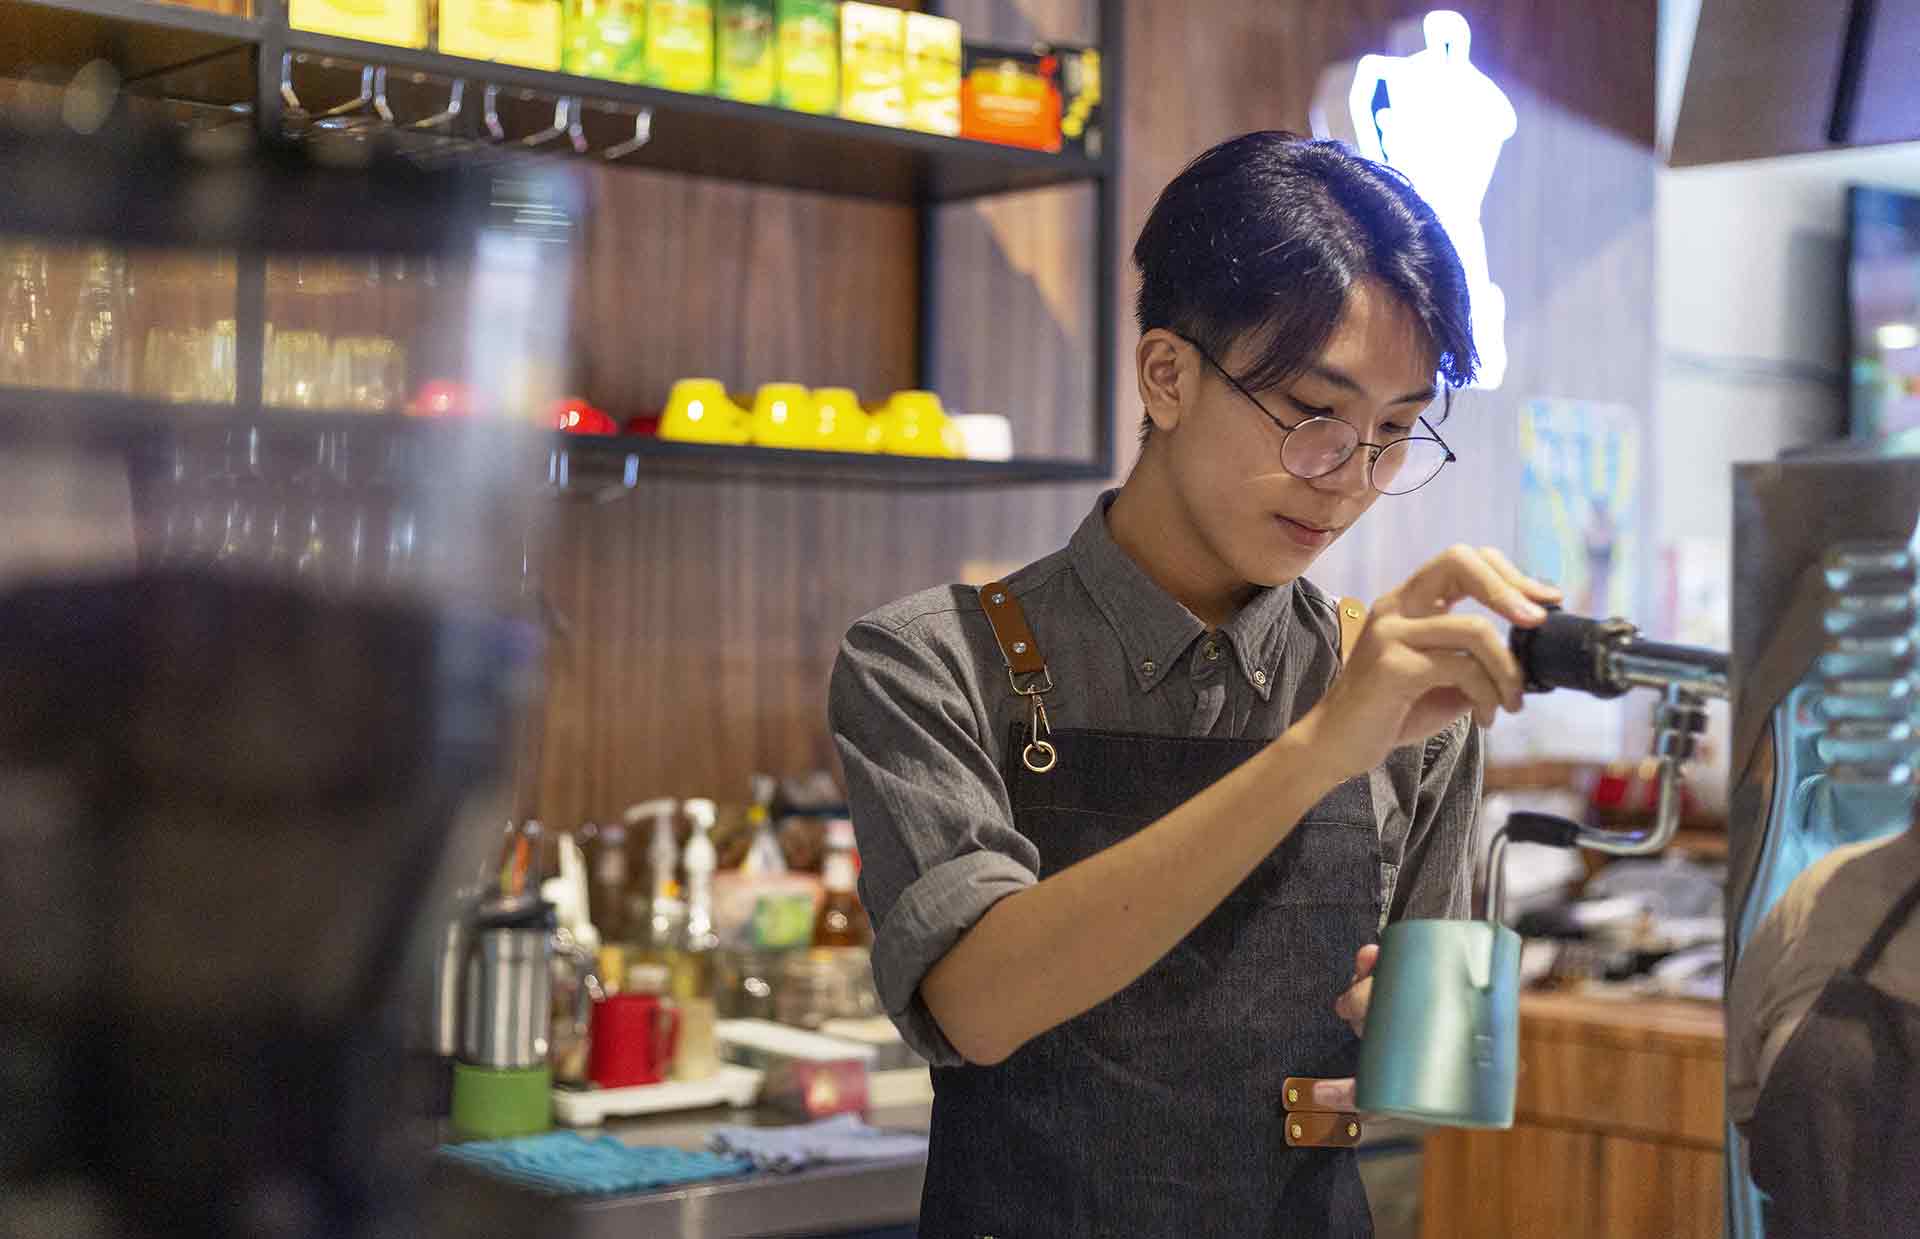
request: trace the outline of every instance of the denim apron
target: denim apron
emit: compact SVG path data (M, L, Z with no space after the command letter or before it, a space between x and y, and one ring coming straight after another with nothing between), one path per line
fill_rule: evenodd
M928 1169L919 1230L920 1239L1272 1239L1296 1235L1346 1239L1372 1235L1372 1223L1353 1148L1289 1148L1281 1095L1286 1077L1345 1077L1356 1070L1359 1040L1332 1008L1350 981L1356 950L1376 938L1380 915L1378 830L1368 777L1341 783L1199 926L1137 980L1103 1003L1026 1044L1000 1065L936 1068ZM1042 879L1118 843L1190 799L1265 747L1267 741L1180 737L1069 729L1046 733L1057 759L1039 773L1020 758L1034 736L1028 725L1015 724L1003 771L1017 828L1040 850Z
M1832 1236L1907 1236L1920 1232L1920 1007L1887 994L1866 979L1887 945L1909 919L1920 899L1919 881L1896 902L1849 969L1833 975L1774 1063L1746 1131L1753 1179L1766 1195L1763 1214L1766 1239L1827 1239Z

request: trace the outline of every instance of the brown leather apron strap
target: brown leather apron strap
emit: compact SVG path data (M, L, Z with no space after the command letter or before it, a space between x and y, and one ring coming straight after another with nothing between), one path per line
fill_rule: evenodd
M1314 1086L1325 1081L1308 1077L1287 1077L1283 1082L1282 1100L1286 1116L1285 1141L1291 1147L1354 1147L1359 1143L1362 1127L1358 1114L1323 1110L1315 1107L1312 1099Z
M1043 696L1053 690L1053 680L1021 605L1004 582L994 581L982 586L978 596L1006 662L1012 691L1029 702L1028 741L1021 754L1023 764L1035 774L1046 774L1056 766L1059 751L1050 743L1050 728Z
M1048 670L1020 603L1004 582L994 581L982 586L979 593L981 603L1012 676L1043 675Z
M1362 1128L1358 1115L1350 1113L1307 1111L1289 1112L1285 1117L1285 1142L1290 1147L1323 1148L1353 1148L1360 1143Z
M1365 625L1367 614L1367 606L1356 598L1344 597L1338 603L1338 615L1340 638L1340 654L1343 665L1348 661Z

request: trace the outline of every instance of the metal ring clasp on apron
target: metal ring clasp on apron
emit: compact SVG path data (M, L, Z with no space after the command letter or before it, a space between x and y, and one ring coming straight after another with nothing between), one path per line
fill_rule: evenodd
M1057 751L1046 737L1050 735L1050 728L1043 699L1038 694L1031 696L1030 727L1030 740L1023 750L1022 759L1026 767L1035 774L1045 774L1057 764Z
M1043 682L1023 687L1018 676L1009 671L1009 679L1015 693L1028 699L1030 705L1029 740L1022 752L1022 760L1027 769L1036 774L1045 774L1056 766L1058 758L1057 749L1049 742L1050 728L1043 695L1053 689L1051 671L1042 671Z

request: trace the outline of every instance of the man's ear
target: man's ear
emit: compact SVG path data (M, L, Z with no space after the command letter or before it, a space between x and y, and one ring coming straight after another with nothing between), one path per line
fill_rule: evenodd
M1164 329L1155 328L1142 335L1136 349L1137 382L1143 411L1158 433L1176 428L1197 393L1199 378L1195 351L1176 335Z

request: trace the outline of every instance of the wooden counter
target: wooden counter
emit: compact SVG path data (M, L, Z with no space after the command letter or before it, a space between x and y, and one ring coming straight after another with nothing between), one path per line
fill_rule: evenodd
M1724 1026L1719 1005L1694 1002L1529 993L1521 998L1521 1044L1515 1127L1507 1132L1435 1131L1426 1141L1422 1196L1422 1239L1528 1239L1548 1235L1570 1239L1655 1236L1665 1239L1721 1239L1722 1201Z

